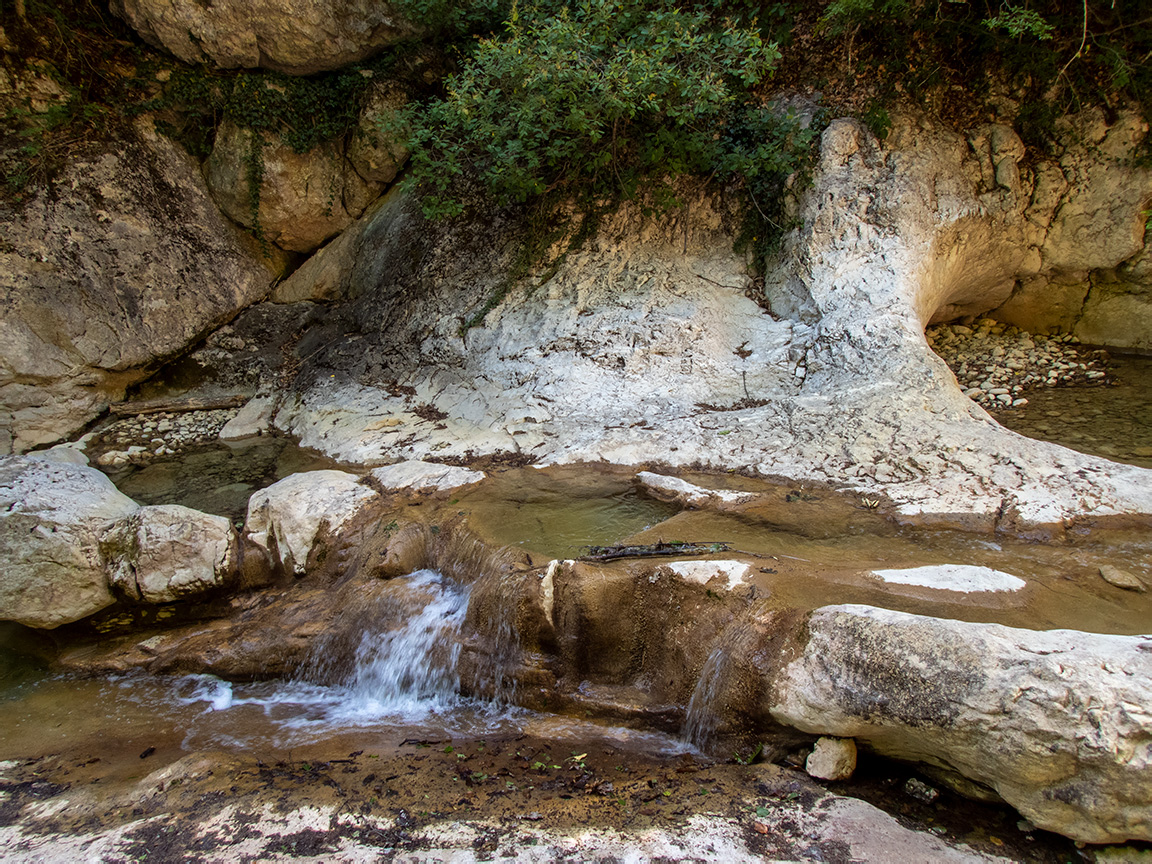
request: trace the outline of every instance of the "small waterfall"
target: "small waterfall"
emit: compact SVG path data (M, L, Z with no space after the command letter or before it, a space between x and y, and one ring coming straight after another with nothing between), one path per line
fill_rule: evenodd
M382 632L364 632L356 652L352 672L345 684L357 701L387 713L409 714L415 711L448 707L457 701L460 682L457 668L460 651L459 633L469 601L469 591L433 571L424 570L407 577L413 588L435 587L439 589L428 603L401 628Z
M449 709L459 702L460 677L457 669L461 646L460 632L469 603L470 589L433 570L419 570L405 577L378 583L373 591L361 593L335 622L331 632L314 647L311 659L300 672L300 684L322 685L331 707L326 713L334 720L355 720L387 715L413 717Z
M722 645L717 645L710 654L703 667L688 705L682 735L684 739L700 750L704 750L713 740L721 721L720 707L717 703L724 691L731 662L729 655Z

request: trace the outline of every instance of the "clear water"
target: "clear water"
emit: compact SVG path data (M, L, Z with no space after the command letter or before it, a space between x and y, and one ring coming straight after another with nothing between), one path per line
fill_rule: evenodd
M117 470L103 469L122 492L143 505L178 504L238 521L243 521L249 499L254 492L294 473L336 467L331 460L303 449L290 439L268 436L236 447L220 443L191 447L182 454L155 458L146 464L129 466Z
M1028 405L1015 409L992 412L997 421L1008 428L1032 438L1054 442L1078 451L1152 469L1152 357L1128 356L1115 356L1108 362L1110 385L1064 387L1035 390L1027 393Z

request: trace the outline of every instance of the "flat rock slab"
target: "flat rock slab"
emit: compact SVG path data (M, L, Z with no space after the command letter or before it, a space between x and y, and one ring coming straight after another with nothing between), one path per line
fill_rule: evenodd
M415 491L445 491L481 481L486 476L483 472L417 460L409 460L400 463L375 469L370 474L372 481L380 487L387 490L409 489Z
M968 565L945 564L923 566L914 568L874 570L871 575L887 583L907 585L967 593L1017 591L1025 587L1025 581L1013 575L987 567Z
M757 494L734 491L706 489L676 477L642 471L637 474L637 479L645 489L655 496L664 500L671 500L688 507L732 506L753 501Z
M683 580L704 585L716 578L724 580L728 591L744 583L751 571L750 565L743 561L733 560L721 560L719 561L677 561L664 565Z
M809 733L854 738L884 755L951 769L992 788L1037 826L1084 842L1103 843L1152 837L1152 638L1095 634L1069 630L1037 631L927 617L860 605L820 607L810 617L808 641L801 654L776 675L773 718Z

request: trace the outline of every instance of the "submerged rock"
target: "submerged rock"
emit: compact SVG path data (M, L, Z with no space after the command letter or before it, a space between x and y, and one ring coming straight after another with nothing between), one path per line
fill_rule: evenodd
M238 537L228 518L206 514L177 504L142 507L106 531L101 538L101 551L105 558L112 586L131 599L151 603L165 603L205 593L228 585L237 577Z
M1106 582L1122 589L1143 592L1147 590L1142 580L1129 572L1111 565L1104 565L1099 568L1100 575Z
M927 617L864 606L827 606L813 612L803 653L778 673L771 713L776 720L810 733L855 738L883 755L942 766L988 786L1039 827L1092 843L1152 838L1152 657L1150 639L1059 630L1042 632Z
M0 618L33 627L49 629L84 618L114 603L99 546L99 533L105 524L133 513L139 505L118 491L106 476L94 468L48 460L12 456L0 458Z

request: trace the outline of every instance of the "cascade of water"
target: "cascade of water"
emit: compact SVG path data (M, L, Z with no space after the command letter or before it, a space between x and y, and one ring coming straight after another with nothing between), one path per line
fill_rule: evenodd
M721 718L717 701L724 691L730 665L730 656L722 645L716 645L710 654L704 665L688 705L682 734L683 738L702 751L712 740L719 726Z
M417 710L436 710L448 707L457 702L460 682L457 667L460 650L459 632L469 600L469 590L446 579L438 572L425 570L408 577L413 587L436 587L431 600L401 628L382 632L365 631L356 652L352 672L345 684L355 699L384 712L405 714Z

